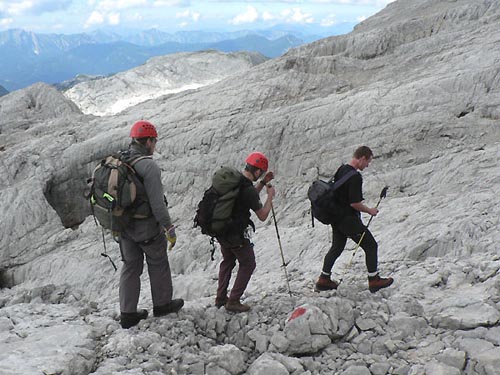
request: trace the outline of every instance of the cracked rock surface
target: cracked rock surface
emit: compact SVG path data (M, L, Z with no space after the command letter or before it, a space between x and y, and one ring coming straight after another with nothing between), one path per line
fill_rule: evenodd
M352 33L317 41L203 87L142 102L114 115L96 116L82 113L76 104L50 86L40 84L0 97L0 324L0 374L239 374L496 375L500 366L500 244L498 192L500 181L500 3L492 0L398 0L356 27ZM101 255L103 242L83 196L86 179L99 159L127 145L130 125L142 117L156 124L160 136L154 157L159 163L172 217L177 226L178 244L169 254L175 295L187 301L180 313L146 320L126 331L118 325L118 275ZM268 155L278 194L274 205L292 296L288 292L273 220L258 224L254 238L257 266L243 300L253 307L248 313L232 314L214 306L219 256L211 263L209 239L191 226L196 207L216 167L226 165L242 168L245 156L255 149ZM363 173L365 203L374 206L384 185L391 187L370 227L379 244L379 272L396 280L391 287L374 294L369 293L363 251L353 252L355 245L351 241L333 269L333 278L343 279L338 291L315 294L312 290L331 240L331 229L318 223L312 228L306 191L313 179L330 177L342 162L348 162L354 149L363 143L374 149L375 159ZM148 278L144 273L139 307L152 310ZM107 253L119 265L119 247L107 236Z

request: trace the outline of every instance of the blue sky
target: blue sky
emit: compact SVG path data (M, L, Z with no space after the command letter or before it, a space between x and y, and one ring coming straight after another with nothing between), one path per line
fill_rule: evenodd
M129 29L142 30L154 28L170 33L183 30L230 31L245 29L263 29L279 25L285 25L312 30L330 30L343 24L353 25L376 13L394 0L286 0L274 1L190 0L0 0L0 31L15 28L20 28L41 33L63 33L67 34L91 31L100 28L111 27L117 31Z

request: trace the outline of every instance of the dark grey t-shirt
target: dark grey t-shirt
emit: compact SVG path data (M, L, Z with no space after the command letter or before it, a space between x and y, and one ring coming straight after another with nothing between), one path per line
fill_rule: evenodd
M364 200L362 192L362 175L358 172L346 181L343 185L339 187L335 194L338 203L342 208L346 215L355 216L360 216L359 212L350 206L351 203L356 203L360 202ZM355 169L348 164L343 164L337 171L334 177L334 181L337 181L350 171Z
M242 186L235 203L234 212L233 216L236 224L236 229L232 230L231 229L227 235L217 237L218 242L225 247L234 247L241 246L244 242L244 231L248 226L252 226L253 224L250 218L251 214L250 210L255 212L263 207L259 195L259 193L253 185L252 182L242 175Z

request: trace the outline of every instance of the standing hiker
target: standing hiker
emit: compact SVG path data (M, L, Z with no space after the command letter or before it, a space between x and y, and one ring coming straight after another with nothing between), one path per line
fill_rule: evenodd
M175 229L171 222L162 185L160 168L151 157L154 153L158 135L154 125L147 121L138 121L132 127L130 133L132 140L128 150L123 153L123 161L130 163L139 157L143 157L132 165L142 184L138 186L135 213L142 213L144 218L125 217L119 243L123 264L121 272L119 292L120 308L120 323L123 328L129 328L138 324L141 319L147 318L148 314L146 309L137 310L141 284L140 277L143 270L145 256L147 264L150 282L153 306L153 315L157 317L176 312L181 309L184 303L183 299L172 299L172 284L171 273L167 253L168 242L173 247L176 241Z
M253 152L246 159L246 165L242 174L240 188L233 211L233 218L238 222L242 222L238 229L223 236L216 236L220 245L223 258L219 271L217 296L215 302L218 308L224 306L226 310L238 313L248 311L251 307L241 303L240 299L245 290L256 267L254 250L254 246L250 239L250 232L254 226L250 218L250 210L254 211L259 220L264 221L266 220L272 208L272 202L276 190L268 184L274 177L272 172L268 172L268 159L261 152ZM237 275L228 298L227 292L232 272L236 264L237 260L239 264ZM266 186L267 198L263 206L260 200L259 193ZM252 184L265 174L262 180L255 186Z
M381 278L378 273L378 245L372 234L362 222L361 217L361 211L376 217L378 213L378 208L371 208L363 204L362 183L362 175L358 172L351 176L336 192L336 201L337 209L342 213L332 226L333 234L333 240L332 245L324 260L321 274L316 284L316 290L323 291L337 289L338 283L330 279L331 271L335 262L344 250L348 237L357 243L361 240L360 247L365 251L365 259L368 272L368 283L370 292L374 293L380 289L390 286L393 282L393 278ZM360 146L354 153L350 162L340 167L335 174L334 181L338 180L351 171L362 171L368 167L373 158L373 151L368 146Z

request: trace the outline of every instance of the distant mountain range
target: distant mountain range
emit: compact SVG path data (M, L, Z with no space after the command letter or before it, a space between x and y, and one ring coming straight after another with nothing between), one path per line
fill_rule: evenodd
M2 86L0 84L0 96L6 95L8 92L8 90L7 90Z
M151 57L179 52L188 52L211 49L227 52L246 51L259 52L268 57L278 57L289 49L319 38L313 35L304 35L299 32L288 33L287 31L271 30L256 32L244 31L223 33L211 32L181 32L170 34L153 29L126 36L104 31L97 31L87 34L38 34L18 29L12 29L0 33L0 56L8 58L0 58L0 85L10 91L16 90L40 81L53 84L73 79L76 75L107 75L130 69L143 63Z
M130 32L126 35L120 34L111 30L105 30L103 29L86 34L103 43L123 41L143 46L156 46L164 43L173 42L184 44L201 43L214 43L241 38L251 35L261 36L269 40L275 40L286 36L291 35L306 42L310 42L323 37L313 32L305 32L297 28L277 26L266 30L243 30L231 32L193 31L182 31L170 34L156 29L151 29L143 31Z

